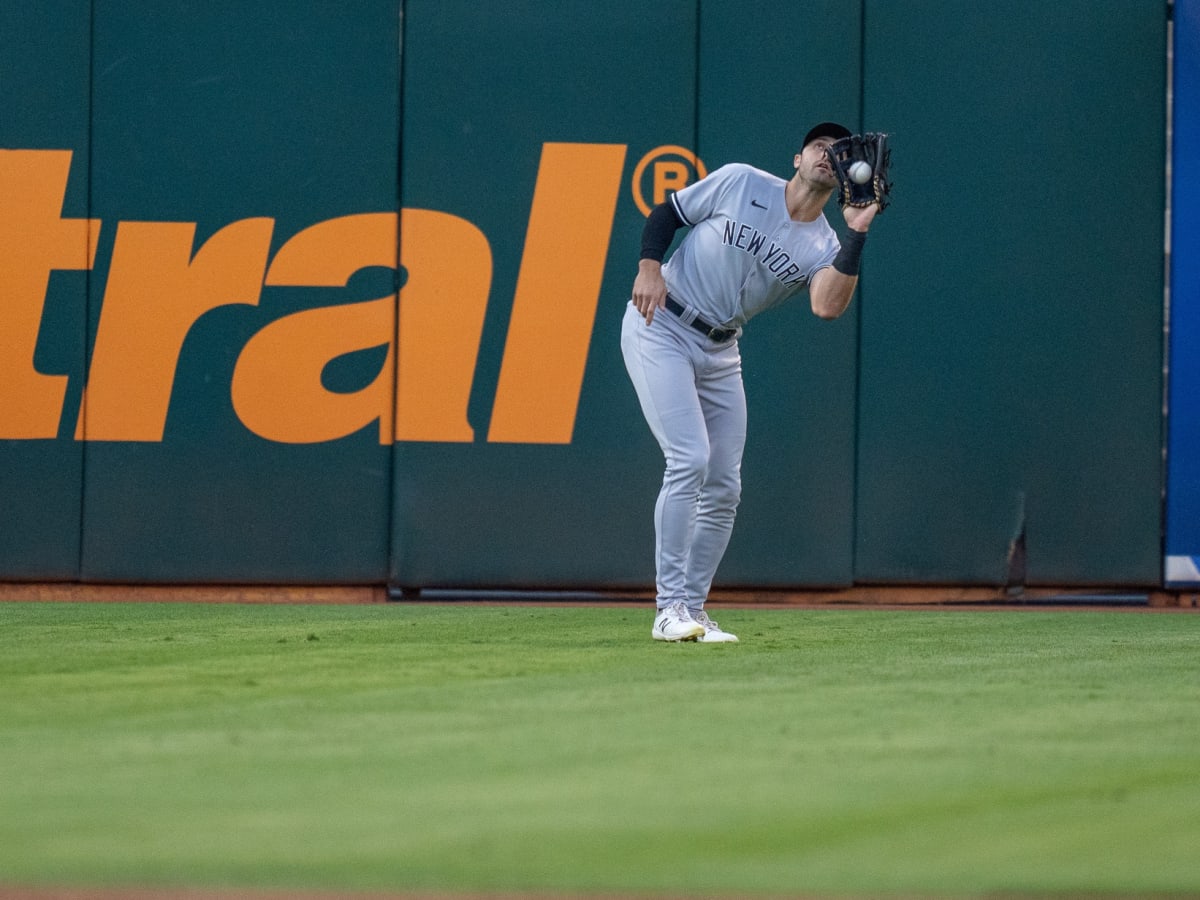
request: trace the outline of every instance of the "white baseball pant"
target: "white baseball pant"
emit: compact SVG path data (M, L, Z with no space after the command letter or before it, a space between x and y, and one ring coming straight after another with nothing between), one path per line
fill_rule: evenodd
M694 612L702 608L730 538L741 491L741 462L746 436L747 411L737 339L717 344L664 309L658 309L650 326L630 302L622 324L621 345L625 363L645 417L665 456L665 473L655 509L657 605L660 609L682 599Z

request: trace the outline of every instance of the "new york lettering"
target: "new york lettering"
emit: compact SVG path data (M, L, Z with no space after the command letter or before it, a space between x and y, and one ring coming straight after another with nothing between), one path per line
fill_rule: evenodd
M752 226L727 219L724 226L722 242L755 256L780 282L789 287L804 283L799 266L792 262L790 255L780 246L773 242L767 245L767 235L759 231ZM762 252L766 246L766 253Z

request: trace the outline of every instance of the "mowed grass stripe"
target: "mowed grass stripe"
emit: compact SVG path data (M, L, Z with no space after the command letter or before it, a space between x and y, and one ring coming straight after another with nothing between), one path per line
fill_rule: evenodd
M743 639L735 646L666 645L649 640L650 612L640 608L448 606L275 606L0 604L0 883L284 887L323 889L668 892L676 894L1099 892L1200 891L1194 848L1200 844L1200 618L1187 614L729 609L714 615Z

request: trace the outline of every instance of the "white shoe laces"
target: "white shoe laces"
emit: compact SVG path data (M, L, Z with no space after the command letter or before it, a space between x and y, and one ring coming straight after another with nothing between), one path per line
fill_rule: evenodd
M659 611L659 618L668 621L674 620L680 622L686 622L693 621L691 612L683 601L678 601Z

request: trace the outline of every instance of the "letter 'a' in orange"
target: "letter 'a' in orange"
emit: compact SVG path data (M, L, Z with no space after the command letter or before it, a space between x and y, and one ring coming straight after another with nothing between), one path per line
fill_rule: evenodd
M475 437L467 413L491 279L491 254L485 236L470 222L442 212L405 209L400 213L375 213L347 216L316 224L289 239L272 263L265 282L270 286L340 287L362 267L396 267L397 254L409 277L396 298L394 294L374 300L300 311L271 322L251 338L238 359L232 382L232 400L238 416L249 429L265 439L287 443L309 443L339 439L378 421L380 444L402 441L470 442ZM354 393L331 392L320 382L326 363L349 352L387 345L388 354L373 383Z
M446 213L421 209L403 209L401 218L400 261L409 276L400 293L397 343L399 348L396 391L396 441L471 442L475 433L466 416L475 371L492 277L492 253L486 237L472 222Z
M488 438L491 442L514 442L564 444L571 441L604 270L626 149L624 145L547 143L543 150Z
M394 368L395 294L374 300L309 309L286 315L266 325L247 342L235 365L230 394L236 413L247 428L267 440L296 444L322 442L350 435L377 420L380 444L390 444L392 431L392 387ZM266 286L344 287L358 270L369 267L395 268L397 223L395 213L370 213L339 217L312 225L290 238L272 261L266 280ZM380 371L368 386L351 393L332 392L322 384L322 373L329 362L350 352L387 345L388 351Z

